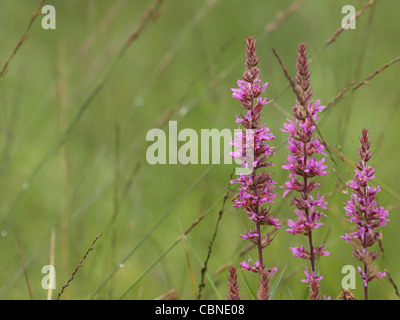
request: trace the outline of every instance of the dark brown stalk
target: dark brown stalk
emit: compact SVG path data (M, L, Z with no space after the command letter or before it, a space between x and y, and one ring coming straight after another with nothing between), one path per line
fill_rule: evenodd
M335 41L338 36L345 30L343 26L341 26L341 27L337 29L332 37L325 43L324 48L326 47ZM370 0L368 4L357 12L355 17L355 21L356 20L365 12L369 9L375 4L376 0Z
M209 262L212 250L213 245L217 235L219 228L219 224L222 219L223 214L225 210L225 204L228 198L229 198L230 184L230 182L226 193L225 196L224 195L222 206L219 212L218 218L215 227L213 235L208 247L208 250L206 259L205 259L203 268L201 270L201 280L199 285L199 289L197 297L197 300L200 300L201 298L202 291L205 286L205 275L207 271L208 262ZM231 182L234 173L234 169L230 176L229 182L230 180Z
M308 63L311 63L316 56L320 54L323 50L336 40L339 35L345 30L343 27L341 27L337 29L332 37L326 42L324 46L320 48L314 56L308 60ZM356 20L365 12L374 5L376 1L375 0L371 0L367 5L356 13L356 15L355 20ZM291 77L287 77L289 81L291 81L290 78ZM278 59L279 61L280 59L277 55ZM285 90L287 86L288 85L286 85ZM292 85L292 83L289 84Z
M41 12L41 8L45 0L40 0L40 1L31 18L25 31L22 35L20 39L9 58L5 63L1 71L0 72L0 79L2 79L7 71L8 67L9 64L16 54L22 45L28 37L28 34L33 24L37 17Z
M385 271L387 275L387 277L390 283L393 287L395 291L396 296L399 298L400 298L400 296L397 285L396 285L391 276L388 270L388 266L386 258L384 254L384 250L383 241L382 231L380 231L379 234L378 238L377 238L381 254L382 257L385 265Z
M280 64L285 76L289 82L290 86L291 86L292 90L296 95L298 99L302 99L301 98L296 88L296 84L293 78L291 78L284 63L283 62L280 57L276 50L272 47L272 50L274 54L278 60Z
M329 109L335 104L352 91L353 91L364 85L369 83L374 77L381 73L387 68L397 62L400 61L400 56L399 56L375 71L364 79L364 80L354 85L355 81L350 82L345 88L343 88L335 98L327 104L326 109L321 112L323 112L327 111Z
M88 249L82 259L73 272L71 277L63 287L58 295L56 300L59 300L60 296L63 294L64 290L68 287L70 283L74 278L80 267L82 267L83 263L86 259L89 253L89 252L93 250L93 247L96 242L103 234L102 232L99 236L97 236Z
M357 89L361 86L365 84L366 84L377 75L382 72L387 68L400 60L400 56L395 59L391 61L385 65L378 69L367 77L362 81L354 86L352 89L353 91Z
M126 46L129 46L132 42L136 40L143 30L152 19L158 17L158 10L163 2L165 1L163 0L157 0L155 5L154 6L150 6L148 7L146 12L145 13L142 17L138 27L137 28L131 35L126 42Z
M328 109L342 99L347 92L350 88L354 87L355 81L352 81L338 93L335 98L326 105L326 109L321 112L323 112Z

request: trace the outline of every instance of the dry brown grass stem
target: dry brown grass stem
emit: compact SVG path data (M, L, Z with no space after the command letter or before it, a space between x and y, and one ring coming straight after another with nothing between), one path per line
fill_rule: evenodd
M400 209L400 202L398 202L398 203L386 206L386 208L389 212Z
M394 190L381 181L376 178L375 177L376 182L380 184L381 189L388 193L391 196L398 201L400 201L400 194L398 193ZM332 147L331 146L331 150L336 156L336 157L340 159L340 160L348 165L353 168L356 168L356 164L352 161L346 157L338 150Z
M165 1L163 0L157 0L155 5L154 6L150 5L147 9L145 13L142 17L138 27L137 28L131 35L128 39L126 43L128 47L140 34L150 21L158 18L158 10L163 2Z
M266 26L264 30L256 37L254 37L258 39L258 43L261 43L266 36L280 28L296 11L298 11L305 2L306 1L300 0L294 3L290 6L282 13L277 13L276 18ZM230 74L230 70L238 65L243 62L241 57L231 65L231 67L224 69L215 77L209 81L208 87L214 87L224 80L226 76Z
M400 56L386 64L371 74L362 81L355 85L352 89L353 90L355 90L363 85L368 83L371 80L377 75L380 73L381 73L387 68L400 60Z
M205 18L212 8L219 0L209 0L204 3L203 7L198 10L193 17L189 20L188 24L184 27L179 35L175 39L172 43L170 47L163 56L155 69L153 76L158 77L167 67L176 55L183 42L184 38L186 37L190 30L191 30L196 26Z
M265 33L269 34L273 32L279 28L285 22L286 22L291 15L300 9L300 7L304 5L305 1L304 0L300 0L295 2L290 6L289 6L287 10L282 13L280 11L277 15L277 19L274 21L268 24L265 28Z
M8 68L9 64L16 54L22 45L26 40L28 38L28 34L34 22L38 16L41 12L41 8L45 0L40 0L40 1L33 14L32 15L27 27L25 31L22 35L19 41L13 50L10 56L6 62L5 63L1 71L0 72L0 79L2 79L6 73Z
M326 109L323 112L327 110L331 107L338 102L349 93L368 83L376 76L384 71L384 70L400 60L400 56L386 64L378 69L368 76L362 81L354 85L355 81L350 82L347 86L340 91L335 98L326 105Z
M208 248L207 256L204 262L204 265L201 270L201 280L199 285L199 289L197 297L197 300L200 300L201 298L202 291L205 286L205 275L207 271L208 262L209 262L212 250L213 245L217 235L219 228L219 224L222 219L223 214L225 210L225 206L226 202L229 197L230 187L230 183L229 183L225 197L224 195L222 206L219 212L213 235L211 240L210 241ZM231 181L233 177L234 171L235 170L233 170L230 176L229 181Z
M387 275L387 278L390 283L393 287L395 291L396 296L399 298L400 298L400 296L397 285L396 285L391 276L391 275L388 270L388 266L386 258L384 254L383 238L382 231L379 232L378 241L380 250L385 266L385 271Z
M22 248L20 242L18 237L17 236L18 250L19 248L20 257L24 273L26 282L29 295L31 300L34 300L30 284L29 280L25 263Z
M345 30L346 30L342 25L341 27L337 29L332 37L325 43L324 48L326 47L335 41L340 34ZM376 0L370 0L368 4L357 12L355 17L354 19L356 20L365 12L369 9L375 4Z
M97 236L88 249L78 265L77 266L73 272L71 277L67 282L62 288L60 292L57 297L57 301L69 285L74 278L80 267L82 267L83 263L86 259L89 253L89 252L93 250L93 247L96 242L103 234L102 232L99 236Z
M317 52L313 57L308 60L309 64L311 64L315 57L319 55L323 50L336 40L339 35L345 30L342 26L336 30L334 34ZM375 4L376 0L371 0L367 5L356 13L355 20L356 20L365 12ZM288 86L289 85L293 87L293 81L290 81L291 78L287 76L288 81L289 79L289 84L287 84L285 86L284 90L286 90ZM279 61L280 60L279 56L277 56L274 51L274 53L277 57ZM281 68L283 64L284 65L285 64L281 63ZM300 4L297 8L297 10L300 6ZM291 6L293 7L295 4ZM288 12L290 9L289 7Z
M178 298L178 296L176 290L173 288L172 288L165 293L155 298L155 300L164 300L168 298L168 300L177 300Z
M294 92L299 100L300 101L302 102L303 100L299 94L296 88L296 84L294 80L289 74L285 65L281 59L279 55L276 50L272 47L272 50L274 54L278 60L280 64L282 71L283 69L284 74L287 79L288 80L293 92Z
M86 56L89 52L94 46L100 35L107 31L115 20L119 13L124 7L127 3L127 0L124 0L113 3L113 6L109 9L107 11L105 16L97 25L94 32L86 38L86 39L81 45L77 51L79 56Z
M350 83L339 92L335 98L326 105L326 109L325 110L329 109L331 106L335 104L342 99L345 94L350 88L354 86L355 81L351 81Z

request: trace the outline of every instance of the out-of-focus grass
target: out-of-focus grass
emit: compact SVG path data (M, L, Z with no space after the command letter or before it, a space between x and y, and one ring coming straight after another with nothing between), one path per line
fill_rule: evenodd
M333 44L319 51L340 25L343 15L340 9L346 4L353 4L359 11L368 1L342 1L328 2L308 0L273 32L266 34L264 29L290 7L295 1L167 1L161 7L159 18L147 27L116 65L106 82L72 130L65 143L66 154L57 152L29 186L26 182L60 134L60 62L65 69L65 84L68 119L72 120L121 47L136 27L150 2L146 1L46 1L57 9L57 30L43 30L38 18L0 83L0 182L1 190L0 213L0 297L8 299L29 299L17 244L19 237L34 299L46 299L47 291L41 288L42 266L49 264L51 228L56 230L55 260L57 293L66 282L89 245L98 234L105 232L62 297L77 299L89 298L108 276L112 277L93 298L117 298L180 237L180 224L184 230L224 195L230 174L235 165L186 165L148 165L144 152L150 144L145 139L148 130L172 120L178 120L178 129L235 128L235 115L242 110L229 92L243 72L244 40L249 34L257 37L262 81L269 81L267 96L287 112L291 111L295 98L290 89L284 90L286 80L270 47L277 50L293 76L298 42L307 42L314 96L327 105L351 80L359 81L399 55L397 14L400 4L395 1L379 2L357 20L357 29L344 31ZM394 207L388 225L383 228L385 255L394 281L399 283L397 243L399 176L398 120L399 67L397 63L340 101L322 115L319 127L327 142L351 161L355 161L359 135L363 127L370 128L376 177L384 184L378 198L381 205ZM338 190L339 178L346 182L353 174L352 167L335 156L336 165L328 159L331 174L323 179L321 192L328 194L329 205L324 226L314 233L316 243L326 239L331 256L320 260L319 268L324 276L320 292L335 297L341 291L342 266L358 264L351 254L353 248L338 237L351 229L344 219L343 203L348 197ZM133 299L153 299L174 288L181 299L195 298L183 245L177 244L124 298ZM239 265L238 252L247 246L237 235L249 225L244 213L233 209L228 200L208 267L209 273L222 296L226 293L226 270L216 273L225 264ZM306 240L286 234L284 225L272 245L265 250L265 263L286 270L275 293L275 299L303 299L306 287L301 283L305 262L293 257L288 247L303 244ZM37 2L3 0L0 6L0 64L7 60L24 31ZM205 258L220 206L216 206L187 236L195 251L188 250L197 285L200 280L200 267L195 254ZM279 131L287 116L270 103L262 118L276 136L275 144L279 145L286 140L286 134ZM371 282L370 297L377 299L395 299L393 288L386 279ZM287 173L279 167L288 153L284 145L274 157L274 175L280 186L284 183ZM278 217L283 220L293 218L293 209L277 187ZM60 222L63 205L68 209L67 228L61 228ZM218 297L207 282L202 297L212 299ZM250 298L240 273L239 280L244 298ZM356 296L362 297L362 282L357 278ZM115 138L117 125L121 128L118 153ZM256 277L246 276L248 284L256 288ZM63 163L67 165L67 186L63 179ZM165 218L153 232L149 232L164 214ZM378 265L383 268L383 261L379 258Z

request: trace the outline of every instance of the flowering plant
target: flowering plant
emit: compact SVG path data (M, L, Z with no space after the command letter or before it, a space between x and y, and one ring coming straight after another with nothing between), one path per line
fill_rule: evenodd
M240 173L238 178L230 182L241 185L235 199L234 207L243 208L251 221L255 224L255 228L241 235L242 239L252 241L258 248L258 258L255 262L250 259L246 262L241 262L241 267L251 272L260 274L260 286L258 299L268 299L268 290L269 276L277 272L276 268L268 269L264 264L263 249L269 245L273 239L269 234L264 236L261 232L261 226L268 225L280 228L279 220L273 217L269 207L264 205L273 202L276 196L272 189L276 183L269 172L260 170L274 165L267 161L268 157L275 153L275 149L268 144L274 137L265 125L260 125L261 112L263 108L269 101L265 98L261 98L261 94L265 92L268 84L262 84L259 78L258 60L254 38L250 37L246 42L246 68L242 80L238 80L238 88L234 88L232 96L240 101L247 113L237 118L236 122L246 130L246 135L240 131L236 134L237 138L232 141L233 145L237 147L237 151L232 153L232 157L241 159L246 156L246 152L253 152L253 162L242 162L242 166L249 168L249 174Z
M295 81L287 74L287 70L274 50L288 79L296 95L295 105L292 110L294 118L288 119L281 130L288 133L288 155L282 169L289 171L288 179L282 186L284 199L290 192L292 197L291 205L295 206L296 221L289 218L287 232L293 235L304 235L308 241L308 246L289 247L294 256L308 260L309 264L305 269L306 278L300 281L308 284L309 288L308 296L313 300L331 299L320 295L320 283L323 278L316 266L316 260L320 257L329 255L324 243L319 245L314 244L314 231L323 225L321 219L328 205L324 196L313 191L322 185L316 178L328 174L325 158L325 142L316 136L316 132L320 113L325 107L321 105L319 100L312 99L313 93L310 86L310 77L305 44L299 44L296 66L297 71ZM259 78L258 60L254 38L249 37L246 42L246 68L242 80L238 80L238 88L234 88L232 96L240 101L246 112L235 118L239 126L239 131L231 143L238 148L231 153L232 157L243 160L241 165L245 170L230 182L239 184L238 192L233 199L235 207L244 209L249 219L255 224L255 228L249 230L240 235L242 239L250 241L257 247L258 257L256 261L250 259L239 264L242 268L258 275L260 283L257 297L260 301L269 299L269 277L277 271L277 267L267 268L264 262L263 250L276 238L269 233L262 235L261 226L271 225L277 229L281 227L279 220L272 214L270 205L277 196L273 189L276 183L266 168L274 165L267 159L277 151L268 143L276 138L266 125L260 123L262 108L271 101L260 96L266 91L268 83L263 84ZM380 234L375 229L387 223L388 211L378 205L376 198L381 187L369 187L368 182L374 178L374 168L367 164L371 158L370 146L368 131L364 129L360 141L361 145L357 153L360 159L357 163L354 179L345 184L353 191L345 207L347 220L356 224L357 230L340 237L348 243L353 242L353 256L363 263L363 268L357 267L363 281L365 299L368 300L368 284L371 280L386 276L386 272L380 272L372 266L378 255L369 250L372 245L380 239ZM231 301L240 299L236 270L233 266L229 268L228 285L228 297ZM347 289L340 294L340 299L356 299ZM245 129L246 133L240 132L241 128Z
M327 209L327 204L323 196L318 193L316 197L311 194L314 189L320 185L319 182L309 180L315 177L329 174L326 170L325 159L317 160L315 156L319 154L326 156L324 152L324 146L317 137L314 136L314 131L319 120L318 113L324 109L319 100L315 101L311 100L312 92L309 83L310 74L306 54L306 44L300 44L298 50L296 82L297 83L296 90L297 95L295 107L293 107L294 121L288 119L282 131L289 133L288 142L289 154L287 158L287 162L282 167L290 172L288 181L281 187L286 189L283 195L285 197L290 191L294 191L300 194L293 196L292 204L296 207L295 212L297 216L297 221L289 220L287 232L294 235L299 234L308 237L309 249L302 247L290 247L295 257L303 258L309 260L311 265L311 274L306 267L305 273L307 278L301 281L310 283L310 290L309 295L311 299L320 299L319 290L319 281L324 277L316 275L315 260L320 256L326 256L330 253L324 249L324 245L316 246L313 243L312 232L324 223L319 222L319 220L323 214L318 208Z
M368 250L377 240L381 233L375 231L376 227L384 226L388 220L387 217L389 212L377 204L377 193L381 191L379 186L375 187L369 186L368 182L376 177L374 175L375 172L374 167L367 165L373 154L369 151L371 145L368 135L368 130L363 129L360 139L360 147L356 154L361 158L357 161L354 179L345 184L353 191L349 199L346 204L345 209L347 216L347 220L356 224L358 230L340 237L348 243L353 242L353 256L363 263L363 268L357 267L364 284L364 292L365 300L368 300L368 282L376 278L386 277L386 273L377 271L377 267L371 267L372 262L378 257L378 253L374 253Z

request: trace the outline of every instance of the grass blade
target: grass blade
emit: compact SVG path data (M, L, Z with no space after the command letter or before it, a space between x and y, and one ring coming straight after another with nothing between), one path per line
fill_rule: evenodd
M284 274L286 270L287 266L286 264L285 266L281 272L279 273L278 277L274 283L274 284L271 289L270 293L269 300L273 300L275 293Z
M257 301L257 297L253 290L251 288L249 284L245 275L244 276L244 272L241 272L243 279L247 288L249 292L255 301L256 299Z
M108 276L104 280L91 296L89 299L93 299L94 297L105 285L114 275L120 268L120 264L124 264L132 255L145 241L162 223L173 211L175 208L197 185L210 171L214 167L211 164L204 172L182 195L163 215L153 226L141 239L121 261L114 268Z
M17 241L18 247L20 254L21 264L22 264L25 277L25 279L29 295L31 300L34 300L30 284L25 263L23 254L21 245L18 237L17 236Z
M210 241L208 248L207 256L204 262L204 264L201 270L201 280L199 286L199 292L196 299L200 300L202 291L205 285L204 281L204 277L207 270L208 263L210 259L212 248L217 235L219 229L219 225L222 219L223 214L225 210L225 205L227 200L229 196L230 188L230 183L229 183L223 202L222 207L219 212L218 218L217 221L212 238ZM229 182L230 181L231 181L233 177L234 171L235 170L233 170L230 176Z
M185 236L210 212L211 212L214 207L223 199L223 195L208 209L197 219L193 222L187 230L179 237L160 255L142 274L123 292L118 299L120 300L141 281L152 269L183 239L184 235ZM92 295L90 299L92 299L96 294L99 290L105 283L103 281L103 283ZM105 280L109 280L111 277L115 272L113 273Z
M205 271L205 275L210 283L211 286L213 290L217 296L219 300L223 300L223 299L220 293L211 277L207 271ZM185 239L192 251L193 251L194 255L198 262L201 267L203 264L203 262L197 252L192 245L188 238L185 237Z

